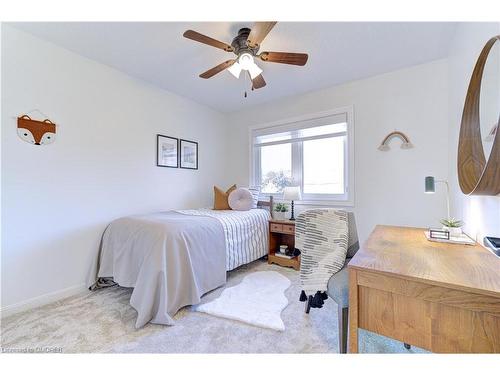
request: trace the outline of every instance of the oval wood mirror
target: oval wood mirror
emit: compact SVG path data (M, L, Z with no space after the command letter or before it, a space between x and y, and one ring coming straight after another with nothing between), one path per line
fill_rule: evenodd
M473 195L500 195L500 134L498 122L500 121L500 34L489 40L482 50L475 65L470 81L463 110L459 139L457 165L460 188L464 194ZM481 124L481 120L492 118L492 114L484 111L496 111L493 116L496 120L492 123ZM482 85L482 80L488 80L487 85ZM490 144L483 143L483 137ZM485 97L482 97L482 86ZM492 89L495 84L498 85Z

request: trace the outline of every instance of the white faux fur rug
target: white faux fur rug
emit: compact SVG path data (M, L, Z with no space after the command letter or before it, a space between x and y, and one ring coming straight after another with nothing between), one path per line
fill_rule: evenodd
M286 290L291 284L290 280L286 277L275 271L262 271L252 273L246 276L241 283L233 287L225 289L219 297L213 301L196 307L196 311L204 312L211 315L236 320L260 327L273 329L279 331L284 331L285 327L281 317L281 312L288 304L288 300L284 294Z

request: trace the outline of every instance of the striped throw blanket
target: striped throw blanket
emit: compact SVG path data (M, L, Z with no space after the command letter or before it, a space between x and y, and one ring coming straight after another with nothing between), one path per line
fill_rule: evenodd
M219 210L205 209L199 209L197 210L177 210L176 212L188 215L203 216L208 216L216 219L223 225L226 247L226 270L229 271L267 255L268 243L268 221L270 218L270 214L268 210L260 209L252 209L248 211Z
M309 295L314 293L326 291L328 282L331 276L340 270L344 265L346 257L348 246L349 227L348 222L348 213L344 211L332 209L312 209L303 212L299 215L296 221L296 246L301 252L300 281L304 292Z

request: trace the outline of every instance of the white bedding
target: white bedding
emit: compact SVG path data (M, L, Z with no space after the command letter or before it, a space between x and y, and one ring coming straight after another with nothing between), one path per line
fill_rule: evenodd
M253 209L249 211L216 211L209 209L159 212L150 214L125 217L113 221L105 230L99 255L96 259L87 284L91 290L115 283L121 286L134 288L130 303L138 312L136 327L140 328L148 322L167 325L174 324L173 316L182 306L198 304L202 295L224 284L226 280L226 272L239 266L253 261L266 255L268 246L268 220L270 216L269 211L261 209Z
M229 271L260 258L267 254L268 250L268 221L270 218L269 210L261 209L252 209L248 211L218 210L206 209L199 209L195 210L177 210L176 212L188 215L201 216L208 216L216 219L223 225L226 245L226 270Z
M123 287L134 288L129 302L137 311L136 329L149 322L169 325L174 324L173 317L181 307L199 303L202 295L226 283L224 229L218 220L207 216L185 215L172 211L119 218L108 225L103 235L101 250L94 271L88 285L92 290L102 286L102 281L112 281Z

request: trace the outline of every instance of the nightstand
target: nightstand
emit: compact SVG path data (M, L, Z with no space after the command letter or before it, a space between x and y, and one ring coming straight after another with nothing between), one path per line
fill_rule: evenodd
M291 259L277 256L276 253L279 253L279 245L287 245L291 249L295 249L295 222L288 220L277 220L271 219L269 222L269 245L268 262L269 264L274 263L282 266L294 268L296 270L300 270L300 255Z

